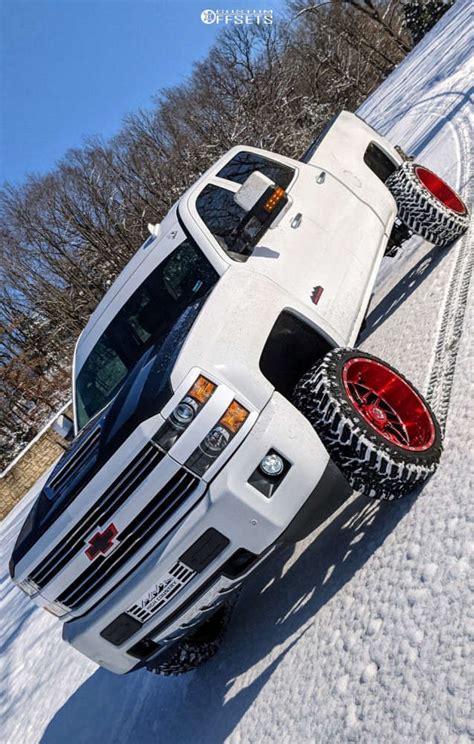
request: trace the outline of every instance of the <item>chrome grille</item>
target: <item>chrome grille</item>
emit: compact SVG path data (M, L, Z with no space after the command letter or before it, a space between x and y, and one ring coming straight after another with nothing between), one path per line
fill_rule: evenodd
M164 456L152 443L148 443L104 493L100 496L100 500L93 505L74 527L34 569L30 577L41 588L51 581L54 577L76 554L84 549L84 544L86 540L97 525L105 525L116 511L156 466Z
M167 575L144 595L141 600L130 607L127 611L127 613L143 624L173 599L181 590L197 573L178 560L169 571Z
M67 588L57 599L71 609L75 609L85 602L109 580L169 519L174 512L187 501L199 482L197 478L181 468L120 534L117 539L119 544L110 555L100 556L91 563ZM174 528L172 523L170 530Z

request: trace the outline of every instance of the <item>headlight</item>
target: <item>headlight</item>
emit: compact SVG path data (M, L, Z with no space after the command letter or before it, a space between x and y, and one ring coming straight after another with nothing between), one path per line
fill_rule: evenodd
M17 586L26 594L30 597L36 595L39 591L39 587L34 581L29 578L27 578L17 583Z
M226 446L230 439L230 433L223 426L219 425L212 429L202 442L200 446L203 452L205 453L210 457L217 456Z
M250 412L242 406L234 399L219 421L201 442L199 446L187 460L186 465L189 469L197 475L202 476L220 455L240 429L245 422Z
M194 419L215 391L216 385L203 376L201 374L186 395L178 404L171 413L167 420L158 431L153 438L154 442L160 446L163 450L167 451L171 448Z
M190 398L184 400L176 407L172 413L172 418L175 424L180 427L186 427L193 419L197 411L197 405L195 401Z

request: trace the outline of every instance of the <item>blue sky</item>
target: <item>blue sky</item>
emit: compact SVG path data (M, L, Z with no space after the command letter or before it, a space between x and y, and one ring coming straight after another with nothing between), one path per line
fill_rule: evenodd
M193 62L203 58L216 38L218 26L200 22L200 14L203 9L243 7L274 9L275 14L285 6L284 0L251 0L238 4L231 0L142 0L0 0L0 185L6 180L19 185L29 172L44 173L51 169L68 148L80 145L84 136L98 134L109 137L117 131L125 114L151 105L153 96L162 88L182 82L191 72Z

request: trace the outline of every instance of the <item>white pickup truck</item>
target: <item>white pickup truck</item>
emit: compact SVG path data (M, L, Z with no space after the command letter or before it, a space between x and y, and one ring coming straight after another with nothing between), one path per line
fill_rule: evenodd
M190 670L215 654L237 591L243 581L279 544L304 538L332 512L349 486L372 497L391 500L416 487L435 471L442 449L440 429L426 401L401 374L382 361L353 348L365 316L381 260L413 232L444 248L467 229L468 211L459 196L434 173L414 163L358 117L343 111L299 161L251 147L233 147L189 188L124 269L92 315L77 344L73 364L74 440L48 479L18 537L10 565L11 577L36 603L63 620L63 638L82 653L113 672L124 673L140 667L166 674Z

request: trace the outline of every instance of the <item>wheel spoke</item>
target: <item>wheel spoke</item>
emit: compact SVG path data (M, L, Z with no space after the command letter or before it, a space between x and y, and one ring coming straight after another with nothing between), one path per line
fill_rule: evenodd
M384 434L389 434L399 442L405 445L409 443L409 439L407 435L403 426L397 427L393 424L388 424L384 430Z
M362 405L367 404L369 397L373 395L372 391L365 386L360 383L353 383L352 388L354 392L354 397L356 397Z
M364 420L381 436L401 447L416 451L422 451L428 449L434 441L436 433L431 413L420 395L396 371L379 361L368 357L361 356L348 359L343 369L343 382L347 393L355 409Z

